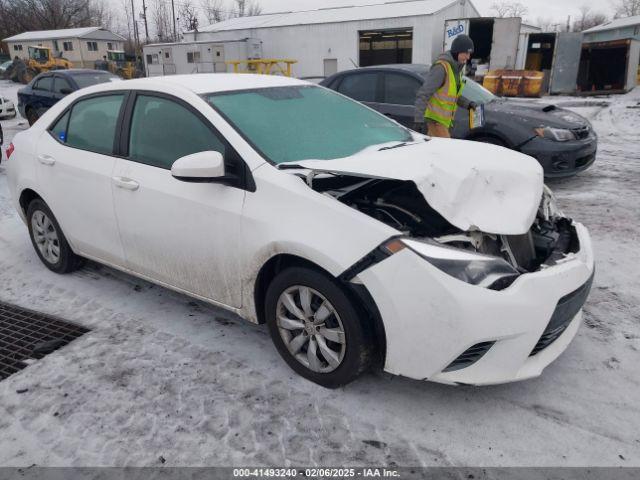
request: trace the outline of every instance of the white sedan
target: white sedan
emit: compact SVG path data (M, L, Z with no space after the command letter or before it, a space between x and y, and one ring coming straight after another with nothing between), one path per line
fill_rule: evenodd
M409 378L455 384L493 384L535 377L565 350L581 324L581 309L590 289L595 267L587 229L558 212L551 192L543 185L543 170L533 158L492 145L424 137L408 130L363 105L312 83L276 76L203 74L136 80L87 88L68 96L45 113L31 129L17 134L7 150L7 169L13 202L27 225L36 254L53 272L70 273L88 258L233 311L253 322L267 324L276 348L290 367L306 378L329 388L346 384L373 365Z

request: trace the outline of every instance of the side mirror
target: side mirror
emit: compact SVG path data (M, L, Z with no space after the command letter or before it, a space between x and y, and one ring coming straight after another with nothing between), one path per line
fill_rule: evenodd
M68 94L72 93L72 90L68 88L62 88L61 90L60 88L60 93L64 95L68 95Z
M222 181L225 177L224 159L222 153L215 151L205 151L181 157L172 164L171 172L173 177L179 180L189 182L211 182Z

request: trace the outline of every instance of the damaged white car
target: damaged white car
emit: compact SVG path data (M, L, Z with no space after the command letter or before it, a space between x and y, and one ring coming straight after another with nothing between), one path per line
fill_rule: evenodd
M591 286L595 266L588 231L559 212L550 191L543 186L543 170L533 158L489 144L430 138L413 133L361 104L321 87L284 77L215 74L144 79L96 86L74 93L55 105L29 130L18 134L6 152L11 195L29 230L36 253L50 270L69 273L88 258L231 310L256 323L266 323L279 353L297 373L327 388L344 385L372 366L381 365L388 372L416 379L455 384L493 384L535 377L569 345L581 322L581 310Z

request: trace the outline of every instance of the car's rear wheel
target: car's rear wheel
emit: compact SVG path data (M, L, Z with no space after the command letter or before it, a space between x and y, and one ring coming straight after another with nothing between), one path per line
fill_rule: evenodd
M27 120L30 126L34 126L32 125L38 120L39 116L34 108L28 108L26 111Z
M47 268L57 273L67 273L82 267L83 259L74 253L71 249L55 217L45 202L40 199L35 199L29 205L27 211L27 223L32 243L40 260L44 263Z
M333 278L309 268L293 267L279 273L268 288L265 301L266 319L272 339L279 353L291 368L302 376L324 387L335 388L353 381L370 366L372 346L371 338L363 327L361 314L338 283Z

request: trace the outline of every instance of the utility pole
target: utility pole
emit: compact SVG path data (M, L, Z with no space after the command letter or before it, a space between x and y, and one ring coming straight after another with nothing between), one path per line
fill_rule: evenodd
M145 32L146 42L148 45L149 41L149 38L148 27L146 11L147 9L146 5L145 0L142 0L143 6L143 13L142 15L144 20Z
M176 42L178 41L177 36L176 21L175 8L174 0L171 0L172 12L173 24L174 42Z
M570 32L571 18L571 16L569 15L567 20L566 31L569 32Z

